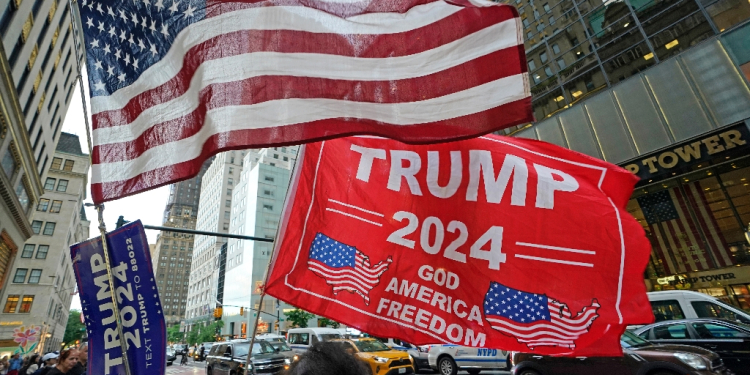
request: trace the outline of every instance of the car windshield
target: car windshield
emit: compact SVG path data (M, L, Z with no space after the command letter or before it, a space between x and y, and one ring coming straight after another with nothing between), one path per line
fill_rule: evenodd
M625 331L621 338L621 344L623 348L629 348L650 345L650 342L639 337L633 333L629 331Z
M252 355L261 354L266 354L275 352L274 348L268 344L264 342L257 342L253 344ZM246 357L248 352L249 343L241 343L233 345L234 355L236 357Z
M370 352L387 351L391 349L379 341L375 340L364 340L360 341L355 342L355 343L360 352Z
M291 349L285 342L281 341L276 341L268 343L272 346L272 347L279 350L280 351L291 351Z
M319 334L320 339L325 342L325 341L329 341L334 339L338 339L342 338L341 335L337 334Z

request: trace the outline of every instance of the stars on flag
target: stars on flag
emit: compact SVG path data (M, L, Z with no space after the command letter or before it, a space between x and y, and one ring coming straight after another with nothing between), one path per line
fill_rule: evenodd
M205 0L173 0L168 7L164 0L141 0L118 2L111 0L81 0L80 4L84 31L86 51L93 77L90 78L92 96L107 95L134 82L146 70L166 55L179 32L192 23L202 20L205 16Z

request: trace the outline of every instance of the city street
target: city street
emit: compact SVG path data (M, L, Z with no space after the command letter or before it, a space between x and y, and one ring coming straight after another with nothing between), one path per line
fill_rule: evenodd
M190 361L186 366L180 366L179 362L175 362L172 366L168 366L166 372L167 375L201 375L205 374L205 362L194 362ZM506 371L482 371L481 374L494 375L506 375L510 373ZM437 374L434 372L420 371L419 374ZM461 371L457 374L464 375L469 374L465 371Z

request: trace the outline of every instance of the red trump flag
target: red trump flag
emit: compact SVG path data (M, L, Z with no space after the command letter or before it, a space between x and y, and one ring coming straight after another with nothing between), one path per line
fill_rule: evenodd
M377 336L398 338L416 344L444 343L549 354L621 355L619 339L627 324L646 324L653 320L642 277L651 249L641 226L624 210L637 178L620 167L563 148L538 141L492 136L456 142L415 146L376 137L360 136L303 145L292 180L266 288L268 294L314 313L331 318Z
M375 134L412 143L424 143L467 138L533 120L520 19L515 7L484 0L244 0L124 1L114 0L79 0L85 45L93 125L92 196L96 204L194 176L208 157L223 150L286 145L353 134Z

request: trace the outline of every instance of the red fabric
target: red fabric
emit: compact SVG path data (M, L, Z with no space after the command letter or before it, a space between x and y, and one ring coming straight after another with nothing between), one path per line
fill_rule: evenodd
M446 343L549 354L594 355L621 355L619 339L626 326L654 321L642 279L651 248L642 228L624 209L638 178L615 165L543 142L494 136L487 136L458 142L416 146L373 137L352 137L305 145L301 151L286 203L266 293L306 310L381 337L392 337L416 344ZM550 324L574 322L572 343L556 344L556 339L530 341L491 328L499 325L487 319L494 282L532 296L548 298L552 307ZM315 246L336 249L356 248L358 262L351 268L337 268L336 260L325 272L313 271L323 258ZM405 177L396 172L411 166L416 172ZM549 331L541 320L534 328ZM488 251L495 248L493 262ZM484 175L493 179L486 185Z

